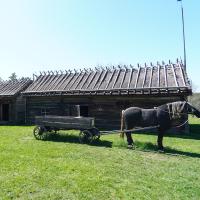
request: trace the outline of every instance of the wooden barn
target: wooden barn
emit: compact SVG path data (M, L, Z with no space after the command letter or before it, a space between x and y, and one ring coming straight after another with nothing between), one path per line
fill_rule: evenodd
M24 124L25 122L25 100L22 96L20 92L24 90L30 85L32 81L29 79L22 79L24 80L8 81L0 82L0 124Z
M190 83L183 64L182 62L177 61L177 63L159 64L148 66L142 66L138 65L135 69L133 66L120 66L109 68L84 69L84 70L77 71L55 72L41 73L23 93L26 98L26 121L33 124L35 115L77 115L76 108L79 107L81 116L91 116L96 118L96 127L103 129L119 129L120 125L120 117L122 109L132 106L137 106L149 108L169 102L180 100L185 100L192 92Z

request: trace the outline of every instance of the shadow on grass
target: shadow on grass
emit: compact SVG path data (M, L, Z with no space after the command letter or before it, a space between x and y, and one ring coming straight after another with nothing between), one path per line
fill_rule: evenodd
M79 137L76 135L58 134L49 134L47 138L46 139L47 141L58 142L75 143L80 144ZM165 154L173 156L185 156L189 157L200 158L200 154L191 152L182 151L168 147L165 147L164 153L162 154ZM135 144L137 150L147 152L158 152L158 146L149 142L144 142L136 141ZM102 147L112 148L112 143L111 141L101 140L102 139L95 141L92 143L87 145L93 146ZM121 147L125 148L125 146L120 146L122 145L116 147L122 148Z
M179 155L184 156L198 158L200 158L200 154L199 153L195 153L191 152L182 151L168 147L165 147L164 150L163 154L172 155L170 156L175 156ZM147 142L142 142L136 141L135 143L136 147L138 150L152 152L150 151L154 152L159 150L158 149L157 145Z
M56 133L57 134L50 133L52 134L49 134L45 140L48 141L57 142L70 143L74 143L81 144L79 140L79 137L76 135L72 135ZM112 142L103 140L99 139L101 140L97 140L87 145L93 146L106 147L107 147L111 148L112 146Z
M164 138L165 136L167 137L171 137L185 139L189 139L200 140L200 124L191 124L189 128L190 128L190 133L178 133L168 132L164 134ZM136 134L142 134L153 135L157 136L158 135L156 131L155 132L151 131L153 132L137 132L133 133L133 135Z
M200 124L190 124L189 129L190 129L190 133L186 133L188 134L184 133L177 134L169 133L165 135L169 137L174 137L184 139L189 139L200 140Z
M199 134L200 136L200 124L190 124L190 131L195 134Z

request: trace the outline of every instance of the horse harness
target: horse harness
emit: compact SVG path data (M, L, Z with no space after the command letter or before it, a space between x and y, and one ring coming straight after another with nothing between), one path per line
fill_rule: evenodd
M170 117L170 121L171 120L179 119L181 115L186 116L189 114L187 113L180 113L180 112L177 114L175 114L175 111L177 111L177 109L175 110L172 105L172 112L170 112L170 104L167 104L168 110L168 111L160 109L159 107L154 107L154 109L158 109L162 111L163 112L168 113ZM175 126L172 127L176 128L180 128L186 124L187 124L189 120L188 121L188 117L184 122L179 125ZM184 106L183 104L182 109Z

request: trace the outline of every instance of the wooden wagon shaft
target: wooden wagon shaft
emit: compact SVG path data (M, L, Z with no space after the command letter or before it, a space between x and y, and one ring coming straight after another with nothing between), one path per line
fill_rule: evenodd
M112 134L119 133L123 133L121 132L127 133L141 131L145 131L149 130L147 131L152 130L160 127L158 126L151 126L151 127L137 128L129 130L122 130L124 131L119 130L105 131L100 131L101 135L111 134L114 133Z

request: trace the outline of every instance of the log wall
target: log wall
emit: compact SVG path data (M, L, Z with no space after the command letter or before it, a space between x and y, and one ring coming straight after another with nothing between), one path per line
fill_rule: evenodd
M17 97L16 96L14 107L15 105L14 111L15 109L15 118L14 120L16 124L24 124L26 123L25 119L26 107L26 99L21 95Z
M20 95L21 96L13 97L5 97L0 99L0 124L24 124L25 122L25 101L26 99ZM5 104L9 104L9 114L8 112L9 117L9 121L3 121L2 112L2 105Z

